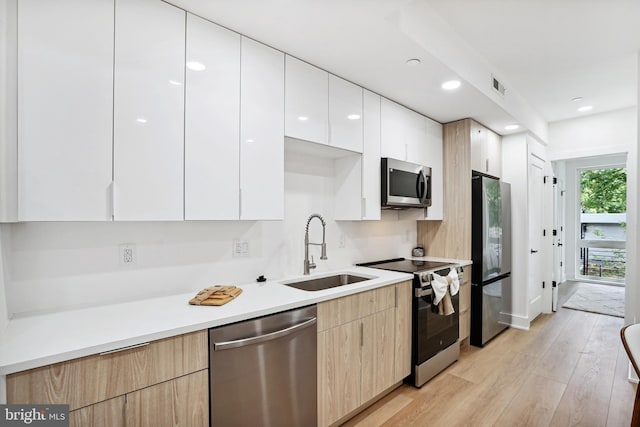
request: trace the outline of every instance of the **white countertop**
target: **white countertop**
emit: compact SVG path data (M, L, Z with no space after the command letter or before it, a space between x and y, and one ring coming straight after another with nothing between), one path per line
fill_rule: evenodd
M222 306L192 306L187 303L197 292L129 302L12 319L5 330L0 333L0 376L98 353L258 317L336 298L412 279L412 274L361 267L351 267L330 272L305 276L293 276L265 282L239 285L244 291L236 299ZM281 283L300 278L322 277L347 272L373 277L369 280L319 291L305 291L286 286ZM467 260L456 260L428 257L413 258L408 259L452 262L462 266L472 264Z

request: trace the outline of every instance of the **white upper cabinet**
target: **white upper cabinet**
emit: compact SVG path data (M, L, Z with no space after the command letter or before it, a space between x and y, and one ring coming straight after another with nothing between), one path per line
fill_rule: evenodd
M381 215L381 191L380 187L381 183L381 167L380 163L381 137L380 129L381 113L381 96L364 89L364 112L363 116L364 132L364 144L362 160L362 189L363 207L362 218L369 220L379 220Z
M241 204L240 219L252 220L265 219L284 219L284 135L285 109L283 93L285 89L285 61L283 53L242 36L241 63L241 105L240 158L241 170L240 174Z
M164 2L156 0L117 0L115 22L114 157L115 202L114 220L182 220L184 216L183 190L184 118L185 34L185 12Z
M411 209L401 214L404 218L439 220L443 219L443 129L442 125L422 115L386 99L382 98L381 103L381 156L393 158L431 167L431 195L432 205L428 208L426 217L421 210Z
M185 220L234 220L239 218L239 183L240 79L240 35L191 14L187 14L185 110Z
M471 120L471 133L470 137L471 145L471 168L473 170L488 174L499 178L501 176L502 162L501 137L478 123Z
M287 55L286 60L285 101L285 136L323 144L328 144L328 88L329 76L327 72L297 59Z
M329 145L359 153L363 152L363 89L359 86L333 75L329 75Z
M381 102L381 157L386 157L407 161L408 148L405 139L405 118L407 109L396 103L382 97Z
M18 197L19 221L103 221L111 219L110 185L112 178L113 54L113 30L114 8L113 0L57 1L19 0L18 5L18 88L18 171L19 193Z

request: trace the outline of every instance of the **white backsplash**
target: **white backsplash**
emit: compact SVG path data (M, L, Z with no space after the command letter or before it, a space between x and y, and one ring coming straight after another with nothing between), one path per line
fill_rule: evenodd
M180 222L95 222L20 223L3 226L1 237L5 250L7 281L5 285L8 314L23 315L141 299L186 292L195 292L214 283L240 284L253 282L260 274L272 279L302 274L304 254L304 229L310 213L321 213L327 222L326 236L328 260L320 260L320 248L311 246L310 252L315 258L318 272L349 266L356 262L408 255L416 240L416 221L398 219L394 212L383 212L383 221L341 222L333 221L333 161L287 152L285 176L285 221L202 221ZM119 244L134 243L136 247L136 264L129 267L119 263ZM249 242L249 256L232 257L232 246L235 239ZM322 228L319 221L315 220L310 224L310 241L321 242Z

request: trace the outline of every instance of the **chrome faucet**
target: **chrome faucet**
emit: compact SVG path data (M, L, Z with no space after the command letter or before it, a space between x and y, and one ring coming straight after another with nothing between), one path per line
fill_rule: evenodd
M311 258L311 263L309 260L309 245L316 245L321 246L321 255L320 260L326 260L327 258L326 251L325 232L326 223L322 216L318 214L312 214L308 219L305 230L305 248L304 271L304 275L310 275L310 269L316 268L316 264L314 263L313 256ZM323 228L323 234L322 243L309 243L309 224L313 218L317 218L321 221Z

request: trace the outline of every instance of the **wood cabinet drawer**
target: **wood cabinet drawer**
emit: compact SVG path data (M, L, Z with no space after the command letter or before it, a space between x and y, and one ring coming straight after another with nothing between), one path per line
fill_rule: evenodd
M109 399L139 389L207 368L208 362L207 332L204 330L192 333L151 342L147 345L101 355L94 355L17 373L7 376L7 403L54 404L69 404L72 410Z
M74 410L69 412L69 427L125 427L125 396L119 396L119 397L111 399L92 405L84 407L80 409Z
M180 426L203 427L209 427L209 370L205 369L198 372L187 375L128 394L125 413L127 426L148 427Z
M395 285L392 285L371 290L321 303L317 305L318 331L322 331L340 325L345 324L357 319L394 307L395 303Z

